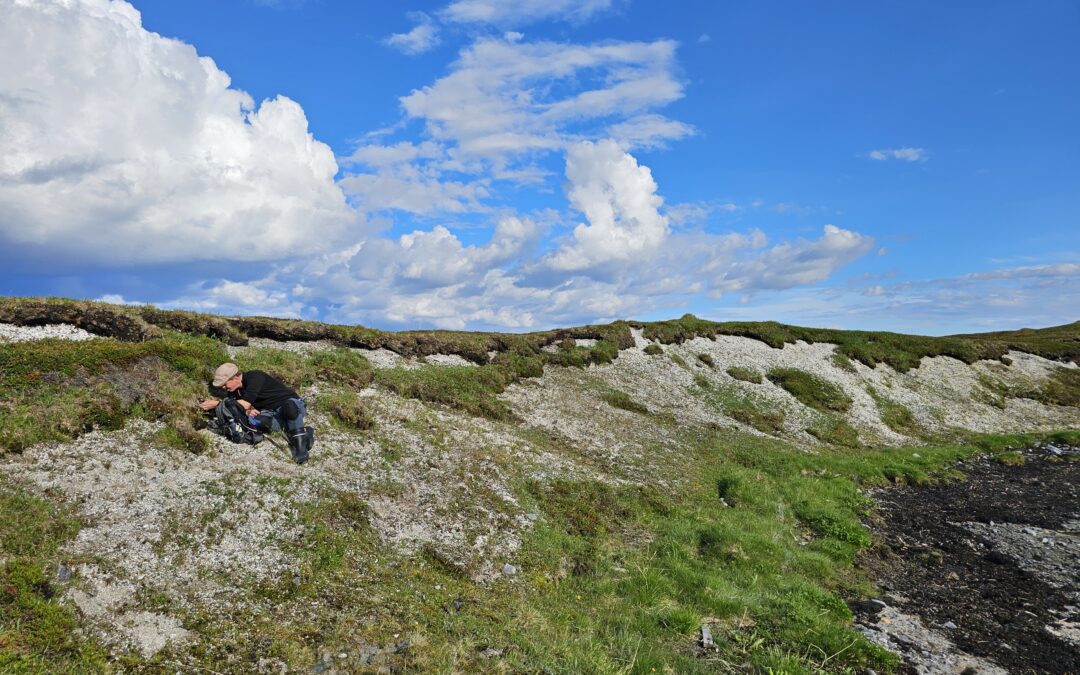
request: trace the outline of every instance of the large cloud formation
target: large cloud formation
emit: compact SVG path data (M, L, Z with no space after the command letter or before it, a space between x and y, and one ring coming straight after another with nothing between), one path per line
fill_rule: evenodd
M162 305L235 313L274 314L383 325L520 329L639 316L661 307L681 312L691 299L732 292L744 295L817 283L871 249L871 238L829 224L820 239L772 245L759 229L718 234L686 225L668 213L653 173L631 153L694 134L694 129L655 112L683 95L672 42L528 43L519 34L480 38L462 50L445 76L402 97L403 118L423 122L420 138L359 147L341 163L368 169L335 178L339 168L331 149L311 136L301 105L283 96L256 104L194 47L144 30L139 13L123 0L0 0L0 42L6 49L0 72L0 244L30 259L67 257L112 270L137 270L140 279L170 265L184 273L171 300L142 297ZM502 185L557 191L544 159L564 159L567 211L541 207L524 214L495 198ZM498 15L502 4L465 0L453 4L462 23L495 11L485 21L525 21L547 17L544 3L522 3L523 15ZM393 225L395 234L375 235L365 222ZM246 260L242 275L235 265L189 265ZM586 2L589 16L611 3ZM126 301L108 286L100 296ZM68 274L65 265L52 264L53 275ZM466 227L488 227L488 236Z
M355 218L334 178L338 168L331 149L311 137L303 108L283 95L256 106L246 93L230 88L230 77L190 45L144 30L139 13L127 2L102 0L0 0L0 44L5 45L0 73L0 238L29 250L105 264L214 260L271 260L315 252L338 236Z

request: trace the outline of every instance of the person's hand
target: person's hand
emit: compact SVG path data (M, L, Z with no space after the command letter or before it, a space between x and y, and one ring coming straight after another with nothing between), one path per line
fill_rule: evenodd
M215 399L209 399L204 401L199 404L202 409L208 411L212 409L218 405L219 401Z
M252 406L251 406L247 409L247 413L249 417L255 417L259 415L261 411L259 411Z

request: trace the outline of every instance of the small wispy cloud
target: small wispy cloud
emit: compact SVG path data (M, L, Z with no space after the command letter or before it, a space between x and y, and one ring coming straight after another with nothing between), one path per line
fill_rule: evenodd
M925 162L928 158L928 154L926 150L922 148L908 147L884 149L877 149L873 150L868 153L868 158L878 161L883 161L893 159L901 160L911 162Z
M574 23L583 23L597 14L611 9L614 0L516 0L512 2L504 0L454 0L438 14L448 22L479 24L490 24L506 26L517 26L544 20L562 20Z
M399 50L409 55L417 55L431 50L440 43L439 32L438 28L429 16L421 12L415 12L408 15L410 19L418 23L412 30L405 33L395 33L384 39L383 44Z
M700 44L711 42L711 38L709 34L703 32L696 41Z

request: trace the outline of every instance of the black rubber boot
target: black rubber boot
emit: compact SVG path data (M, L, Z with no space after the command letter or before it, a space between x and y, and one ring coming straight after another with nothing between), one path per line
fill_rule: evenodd
M306 442L307 434L303 429L297 432L291 431L287 431L288 442L292 459L298 464L304 464L309 458L308 445Z

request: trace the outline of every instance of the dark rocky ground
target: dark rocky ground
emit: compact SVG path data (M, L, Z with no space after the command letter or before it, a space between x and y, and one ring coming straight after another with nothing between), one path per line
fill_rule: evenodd
M881 543L861 560L885 593L881 603L863 602L852 605L865 633L900 651L910 672L990 672L994 663L1011 673L1080 673L1080 460L1080 449L1055 446L1040 446L1024 450L1024 464L1010 467L981 457L957 466L968 477L964 481L878 490L871 495L879 505L880 521L873 524ZM895 609L918 618L928 633L943 637L955 646L952 660L932 658L943 649L931 637L906 634L889 615Z

